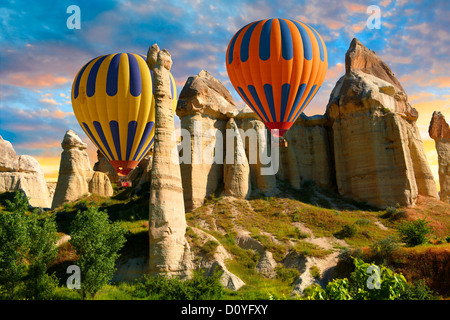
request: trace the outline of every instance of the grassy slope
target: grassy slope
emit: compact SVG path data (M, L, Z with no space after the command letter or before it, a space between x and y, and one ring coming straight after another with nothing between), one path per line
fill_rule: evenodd
M311 237L333 239L345 225L352 226L357 233L343 239L350 248L366 248L374 242L396 234L396 226L400 221L425 217L430 220L433 231L429 241L434 242L413 248L403 248L397 251L394 261L396 267L410 279L426 278L428 282L439 281L439 274L445 275L449 273L448 267L444 268L435 260L450 259L450 245L443 239L450 234L450 205L436 200L419 197L416 207L410 208L398 209L394 218L388 218L385 210L378 210L363 204L345 200L335 194L312 185L307 185L300 192L283 184L279 184L282 196L274 197L255 196L247 200L214 197L207 199L204 205L186 214L188 226L199 228L211 234L231 253L234 258L226 262L228 269L242 279L247 284L237 292L227 292L227 299L263 299L288 297L292 291L294 281L298 275L294 270L283 268L278 269L278 276L273 279L266 278L256 272L255 267L259 257L254 251L242 249L236 245L234 238L238 231L245 230L272 252L275 260L280 264L287 253L294 251L305 256L322 258L343 247L333 242L333 249L325 249L304 239ZM77 211L91 205L97 205L103 210L107 210L112 220L117 221L128 230L127 243L121 253L130 256L146 256L148 251L148 193L133 196L126 190L117 190L113 198L103 198L93 195L63 206L52 211L57 217L58 230L61 234L70 232L67 228ZM51 269L65 279L66 266L76 261L76 256L68 243L60 247L59 255ZM120 289L113 286L108 286L99 294L99 298L121 297ZM204 248L200 247L192 230L188 227L187 237L195 254L199 254ZM306 233L299 225L310 230Z

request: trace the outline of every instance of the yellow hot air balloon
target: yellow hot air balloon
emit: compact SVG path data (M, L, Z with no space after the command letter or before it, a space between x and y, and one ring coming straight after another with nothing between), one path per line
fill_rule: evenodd
M131 53L116 53L95 58L86 64L78 73L73 83L72 90L72 104L75 115L82 128L91 140L109 161L120 176L125 176L135 168L139 162L147 153L153 145L154 137L155 109L154 105L152 73L147 65L145 56ZM171 74L171 84L174 113L176 106L176 91L175 80Z

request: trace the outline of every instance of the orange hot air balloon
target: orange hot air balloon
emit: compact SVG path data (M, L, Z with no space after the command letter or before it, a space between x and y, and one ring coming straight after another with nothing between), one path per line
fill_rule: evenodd
M284 19L267 19L250 23L238 31L231 40L228 47L226 58L227 71L231 82L241 97L275 135L281 137L292 125L313 98L318 91L324 80L328 66L326 46L323 40L315 29L299 21Z

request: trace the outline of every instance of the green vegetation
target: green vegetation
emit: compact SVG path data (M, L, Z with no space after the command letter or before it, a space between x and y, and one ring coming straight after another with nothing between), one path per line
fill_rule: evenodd
M97 207L90 207L85 211L79 212L72 224L72 234L70 242L79 257L77 263L82 271L82 278L81 295L83 299L89 298L93 298L96 292L106 285L113 275L115 270L115 261L119 256L118 252L122 247L125 241L124 230L116 223L111 223L106 212L99 212Z
M426 242L426 236L432 232L432 228L428 226L429 222L424 219L418 219L414 221L406 221L398 226L398 230L402 240L404 242L409 246L414 246L422 244Z
M355 270L350 275L350 279L346 278L336 279L328 283L325 289L317 285L309 288L305 291L306 298L312 300L419 300L430 300L435 298L432 293L426 286L423 281L413 284L409 284L403 275L394 272L390 269L384 266L380 267L374 264L367 263L357 258L353 258L354 266Z
M187 224L186 235L198 265L213 258L220 244L231 254L231 259L224 261L227 269L246 283L238 292L224 289L219 280L221 272L207 276L201 271L194 272L192 279L183 281L165 276L140 278L132 282L111 283L111 279L116 267L115 263L119 255L129 258L146 256L148 252L148 194L135 194L128 189L115 187L114 197L107 198L91 195L47 212L29 209L27 200L19 193L0 196L0 299L247 299L430 299L434 297L432 290L437 290L444 298L448 296L442 277L450 249L450 222L448 207L439 202L419 203L414 209L395 206L380 210L361 203L344 199L307 181L302 186L302 190L295 190L284 184L279 185L283 196L271 197L253 195L248 201L213 195L205 201L204 205L186 214ZM340 249L342 250L333 280L325 288L313 287L306 290L306 296L294 297L293 292L294 285L302 274L307 257L324 258ZM243 230L270 252L277 263L272 279L256 271L261 256L256 250L242 249L236 242L236 236ZM80 265L82 290L70 290L65 286L68 275L66 271L69 265ZM377 264L382 272L381 289L368 290L367 281L371 275L362 269ZM73 238L57 247L53 245L59 237L66 234ZM320 279L320 264L308 270L314 278ZM195 232L196 228L211 235L216 240L207 240ZM323 248L321 243L326 239L334 241Z
M16 192L12 200L6 200L6 211L0 212L0 293L2 298L9 299L51 299L53 292L57 285L56 276L47 274L47 264L56 257L56 249L55 245L57 238L55 220L44 214L39 214L38 210L28 213L28 199L20 192Z

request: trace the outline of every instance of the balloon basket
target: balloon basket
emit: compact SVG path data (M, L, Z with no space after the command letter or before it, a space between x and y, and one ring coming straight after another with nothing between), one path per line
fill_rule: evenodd
M282 137L280 137L279 140L279 147L283 147L284 148L288 147L288 142Z
M120 186L123 187L130 187L132 186L132 182L130 181L120 181Z

